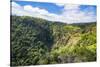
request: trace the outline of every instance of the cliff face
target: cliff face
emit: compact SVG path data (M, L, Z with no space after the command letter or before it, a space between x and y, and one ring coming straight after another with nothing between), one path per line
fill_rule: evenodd
M38 18L27 17L21 16L23 17L17 16L11 16L11 50L11 64L14 65L29 65L44 64L61 63L78 62L91 61L95 61L96 59L96 22L88 23L71 24L67 24L58 22L53 22L45 20Z

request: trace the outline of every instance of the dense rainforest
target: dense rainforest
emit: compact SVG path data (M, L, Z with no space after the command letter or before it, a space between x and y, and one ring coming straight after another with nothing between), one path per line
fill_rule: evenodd
M49 64L68 63L85 62L96 61L96 22L86 23L80 23L70 24L58 22L48 21L40 18L36 18L27 16L11 16L11 66L28 65L34 65Z

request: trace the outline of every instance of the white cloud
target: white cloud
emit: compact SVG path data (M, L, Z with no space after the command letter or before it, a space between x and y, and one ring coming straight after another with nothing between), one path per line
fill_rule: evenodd
M12 7L16 7L20 8L20 5L19 5L14 2L12 2Z
M48 14L48 11L44 10L46 9L41 9L37 7L33 7L29 5L25 5L27 6L24 6L24 10L26 10L32 12L36 12L42 14Z
M81 5L75 5L69 4L65 4L64 7L65 10L70 10L77 9L78 10L80 6Z
M86 22L92 22L96 21L96 16L95 16L93 11L91 10L90 12L86 11L84 11L84 12L80 10L80 5L73 5L63 4L65 5L61 4L60 5L60 6L64 6L64 10L61 11L63 12L59 15L52 13L48 12L46 9L42 9L38 7L33 7L30 5L21 6L14 2L12 2L12 14L22 16L29 16L41 18L52 21L58 21L66 23L71 23Z

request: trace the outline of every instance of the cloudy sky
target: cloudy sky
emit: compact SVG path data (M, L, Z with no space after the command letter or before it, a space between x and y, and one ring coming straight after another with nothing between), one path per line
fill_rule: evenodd
M57 21L67 23L82 23L91 22L95 22L96 20L96 6L88 5L80 5L70 4L54 3L39 2L27 1L13 1L11 2L12 10L12 15L23 16L29 16L41 18L51 21Z

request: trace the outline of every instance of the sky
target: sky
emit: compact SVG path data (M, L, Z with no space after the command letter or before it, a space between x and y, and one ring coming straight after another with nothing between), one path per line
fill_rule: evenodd
M76 4L72 4L58 3L41 2L29 1L23 1L25 0L21 1L17 1L13 0L11 3L12 9L11 13L12 15L23 16L28 16L40 18L45 19L51 21L56 21L66 23L85 23L92 22L96 22L96 6L92 5L81 5L77 4L76 6Z

